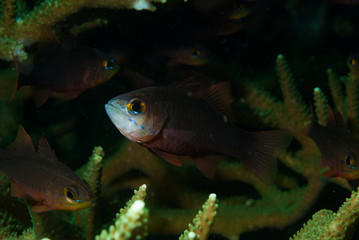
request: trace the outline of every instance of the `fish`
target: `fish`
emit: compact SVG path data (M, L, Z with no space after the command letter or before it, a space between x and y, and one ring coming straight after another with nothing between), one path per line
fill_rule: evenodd
M41 31L40 43L32 64L21 64L13 57L17 71L17 76L16 85L10 100L13 100L18 89L27 85L31 87L33 92L36 107L39 107L45 103L50 96L52 92L58 92L62 93L66 99L72 99L76 97L86 90L96 86L105 82L115 75L119 70L119 64L115 59L102 52L97 49L77 44L61 43L56 39L55 35L49 27L44 26Z
M114 97L105 105L105 109L111 121L125 137L146 147L161 158L177 166L183 165L177 156L190 156L199 170L209 178L213 178L218 163L226 156L238 158L262 181L269 184L274 181L277 169L277 157L282 150L288 146L292 136L285 130L274 130L254 132L250 132L237 127L229 121L230 102L228 100L230 95L229 82L223 82L208 86L199 80L191 78L166 86L159 86L143 88Z
M357 53L352 55L347 58L347 64L350 70L355 76L355 77L359 78L359 54Z
M316 144L321 154L321 168L330 168L324 172L322 176L329 177L341 177L350 180L355 180L359 178L359 143L348 131L345 125L342 115L338 112L334 114L331 108L329 106L329 117L326 126L319 125L317 122L312 106L311 105L312 120L307 130L307 134Z
M169 62L168 61L168 66L178 66L182 65L195 66L200 66L205 64L208 63L209 57L209 53L207 49L203 47L181 47L183 48L173 49L165 49L160 52L160 55L164 55L169 57L171 58Z
M16 140L6 149L0 149L0 171L9 177L11 181L11 195L15 197L21 197L29 200L31 212L43 212L53 210L75 211L91 207L95 202L94 195L88 183L75 174L71 169L57 159L55 153L44 137L39 138L38 150L36 151L30 137L21 124L18 128Z

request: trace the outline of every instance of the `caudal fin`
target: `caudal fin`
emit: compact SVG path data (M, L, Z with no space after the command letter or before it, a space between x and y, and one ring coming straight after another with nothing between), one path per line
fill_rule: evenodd
M250 133L251 139L248 143L249 145L246 151L239 153L239 157L242 162L264 183L269 184L273 183L277 172L277 158L280 153L288 146L292 138L288 131L282 130L272 130L270 131L266 131L256 132Z

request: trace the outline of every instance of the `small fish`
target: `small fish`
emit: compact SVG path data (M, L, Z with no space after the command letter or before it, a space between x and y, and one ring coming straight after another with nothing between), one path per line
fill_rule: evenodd
M325 127L318 124L315 117L312 107L311 106L312 116L312 122L308 129L307 135L315 142L321 153L321 167L329 167L329 170L328 170L322 174L326 177L335 177L339 176L351 180L359 179L359 142L348 133L342 116L338 111L335 115L329 106L329 111L330 115L327 123Z
M278 155L288 144L291 138L287 131L279 130L256 132L250 132L243 130L228 122L228 118L224 113L228 112L229 106L228 102L229 90L228 83L224 82L204 88L204 84L192 78L169 86L144 88L118 96L110 100L105 106L108 115L114 124L125 137L146 147L160 157L177 166L182 166L178 156L188 156L192 157L198 169L206 176L210 178L214 176L216 167L221 159L217 155L225 155L238 158L261 180L266 183L273 182L276 172L276 159Z
M35 150L30 137L22 126L19 126L16 140L6 149L0 149L0 171L8 176L11 180L11 194L16 197L23 197L37 203L31 206L31 210L35 212L42 212L56 209L58 210L75 211L87 208L91 206L95 203L94 196L88 184L77 176L72 170L58 160L54 152L45 138L40 138L39 141L38 151Z
M18 74L16 86L11 99L13 99L18 89L26 85L31 86L34 94L34 98L36 107L43 105L48 99L52 92L59 92L63 93L66 99L71 99L76 97L84 91L107 81L119 70L119 66L115 59L110 57L96 49L77 44L71 47L59 44L51 30L46 26L42 28L41 35L42 42L40 42L39 47L33 62L32 66L20 65L14 56L14 59Z
M208 50L203 47L190 47L186 48L170 49L163 50L160 54L170 57L171 59L168 63L169 66L190 65L188 66L200 66L206 64L208 61L209 55Z

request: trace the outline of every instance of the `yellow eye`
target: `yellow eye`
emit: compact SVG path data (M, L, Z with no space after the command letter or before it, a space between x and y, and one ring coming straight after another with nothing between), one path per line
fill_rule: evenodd
M71 201L76 201L78 198L78 196L75 190L70 187L68 187L64 189L65 196Z
M131 114L136 115L140 114L144 112L146 108L146 103L143 101L139 99L134 99L133 101L132 99L130 103L126 105L127 111Z

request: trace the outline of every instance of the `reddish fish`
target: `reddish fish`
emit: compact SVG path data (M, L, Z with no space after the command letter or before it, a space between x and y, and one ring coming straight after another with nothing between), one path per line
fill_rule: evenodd
M313 110L312 111L312 122L308 130L308 136L311 137L318 147L321 153L321 167L329 167L329 170L323 173L324 176L329 177L334 177L339 176L351 180L359 179L359 142L350 135L347 130L343 118L339 112L335 114L332 111L330 107L329 109L330 115L327 123L325 127L318 124L315 118Z
M168 63L169 66L190 65L188 66L199 66L203 65L207 63L209 59L209 55L208 50L203 47L197 47L193 48L191 47L187 47L189 48L168 49L163 50L159 53L171 58L171 59Z
M48 27L43 27L41 34L41 40L38 51L34 59L32 66L19 65L14 57L16 67L18 72L17 83L13 94L11 100L13 99L18 89L26 85L31 86L34 94L35 104L37 108L46 102L52 92L62 92L68 100L76 97L84 91L100 84L108 80L119 70L119 66L114 59L96 49L78 45L71 47L60 45L51 31Z
M278 155L288 144L291 138L286 131L278 130L258 132L249 132L241 129L228 122L226 114L228 107L227 103L229 90L228 83L223 82L204 89L202 84L192 79L173 85L161 87L151 87L137 90L126 94L120 95L110 100L105 106L107 113L114 124L125 137L132 141L140 143L162 158L175 165L181 166L181 162L178 158L179 155L191 156L199 170L205 175L210 178L214 176L216 167L219 161L218 155L226 155L240 159L259 179L266 183L273 182L276 172L276 159Z
M16 197L23 197L36 202L30 209L35 212L42 212L56 209L58 210L75 211L90 207L94 204L94 196L88 184L77 176L72 170L58 160L50 146L45 138L40 138L39 142L38 151L36 152L29 136L21 125L19 127L16 141L9 146L7 150L0 149L0 171L7 175L11 180L11 194Z

